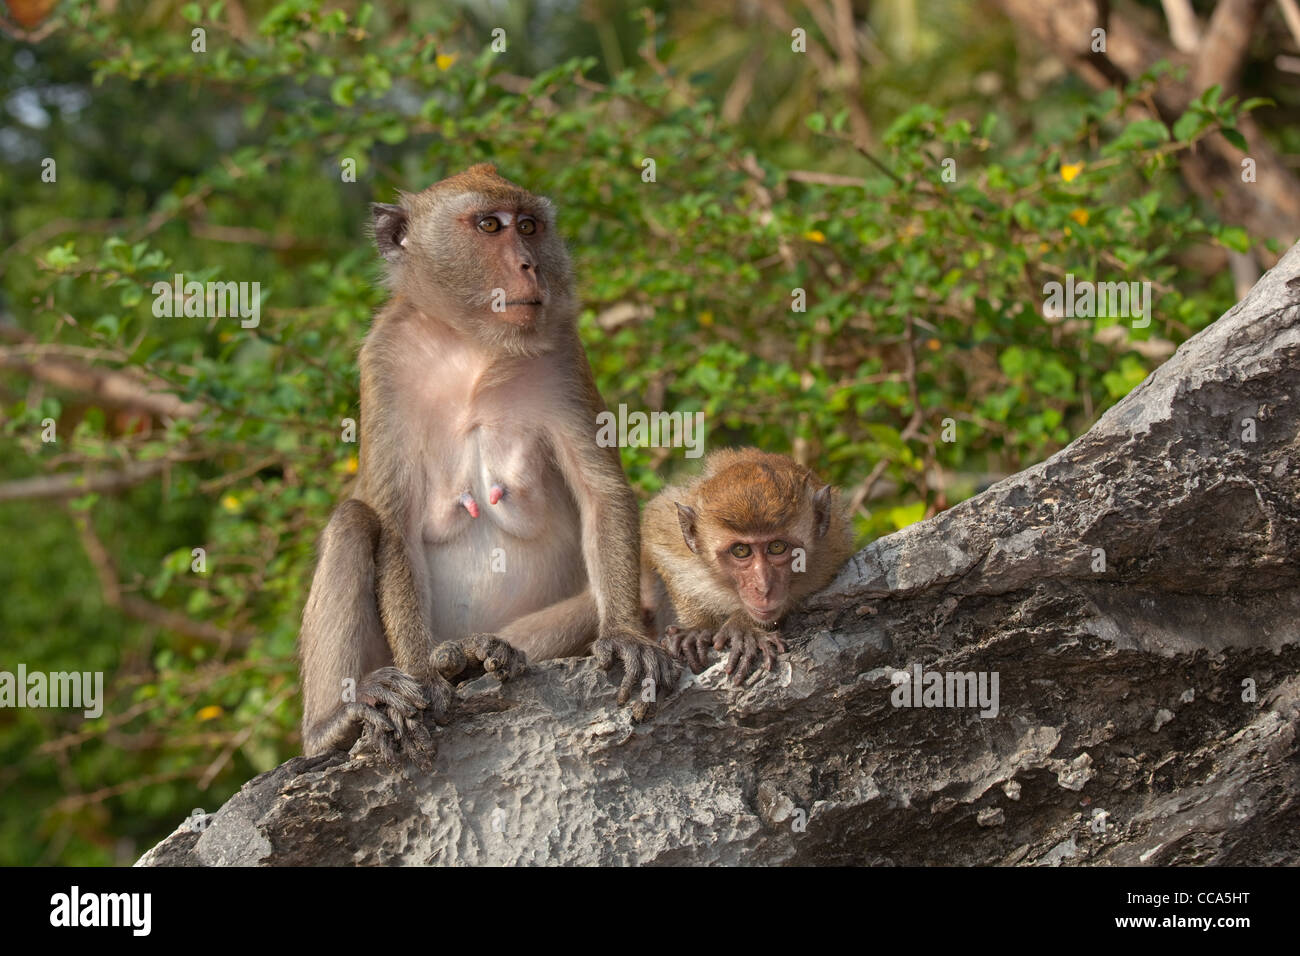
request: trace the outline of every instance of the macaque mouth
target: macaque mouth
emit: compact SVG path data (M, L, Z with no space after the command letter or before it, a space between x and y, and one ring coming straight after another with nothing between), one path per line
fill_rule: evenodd
M516 306L540 306L544 303L539 299L533 299L529 300L508 300L504 303L507 307Z
M766 607L758 606L745 602L746 609L750 615L759 621L765 623L775 620L779 615L781 608L781 604L774 604Z

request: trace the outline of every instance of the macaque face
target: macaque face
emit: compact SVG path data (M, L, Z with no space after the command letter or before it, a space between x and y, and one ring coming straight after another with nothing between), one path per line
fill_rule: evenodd
M495 282L486 314L481 314L482 320L503 322L527 330L535 327L544 310L550 292L541 270L547 227L544 218L536 209L520 204L512 204L510 208L487 208L475 208L458 218L457 227L466 240L474 258L483 264L489 283Z
M405 252L414 252L413 262L423 264L417 279L420 287L428 289L433 310L475 333L482 333L490 339L525 339L547 331L554 313L567 307L571 284L569 263L553 223L551 209L527 193L499 195L470 192L438 204L430 216L413 215Z
M471 171L405 198L401 205L376 204L374 232L387 264L394 293L409 298L421 312L487 345L523 355L545 349L553 331L573 321L577 309L570 260L557 231L553 204L494 175Z
M803 545L787 537L745 537L731 540L715 552L717 562L730 581L750 617L758 624L773 625L782 617L789 603L793 553Z

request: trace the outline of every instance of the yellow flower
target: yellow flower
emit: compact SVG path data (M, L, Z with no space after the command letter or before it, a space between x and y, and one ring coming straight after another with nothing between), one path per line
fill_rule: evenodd
M445 71L451 67L456 62L457 56L454 54L439 54L436 58L436 64L439 70Z
M1089 218L1089 213L1084 208L1076 208L1069 214L1072 219L1081 225L1087 225Z
M820 230L812 230L804 233L804 238L817 243L823 243L826 241L825 236Z
M1061 166L1060 173L1062 180L1067 183L1072 182L1084 168L1084 163L1080 162L1072 164L1064 164Z
M223 713L223 708L217 705L210 705L199 710L196 715L199 721L204 721L211 720L221 716Z
M231 513L238 513L240 509L240 502L233 494L227 494L221 498L220 503L224 510Z
M359 463L357 455L353 455L348 457L345 463L345 470L347 474L357 474Z
M707 310L700 313L698 317L700 324L706 327L711 327L714 323L714 316L712 312Z

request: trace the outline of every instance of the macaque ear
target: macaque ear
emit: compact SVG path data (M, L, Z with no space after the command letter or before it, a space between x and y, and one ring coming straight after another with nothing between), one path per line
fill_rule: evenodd
M679 522L685 542L692 553L699 554L696 537L696 530L697 514L692 508L675 502Z
M379 203L371 203L372 229L378 250L385 260L392 262L397 259L406 243L408 220L406 211L398 205Z
M824 537L828 531L831 519L832 499L832 486L828 484L818 490L813 497L813 502L815 525L815 534L818 539Z

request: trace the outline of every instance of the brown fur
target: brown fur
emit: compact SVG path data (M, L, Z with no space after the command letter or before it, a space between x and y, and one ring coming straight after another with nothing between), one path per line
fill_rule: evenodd
M394 295L377 316L361 351L361 440L357 486L326 527L301 631L305 753L349 746L363 725L383 741L418 734L417 710L445 711L452 694L444 676L449 661L468 661L507 677L523 660L578 655L593 645L602 664L624 663L623 701L643 677L670 680L669 660L639 636L637 506L615 449L596 446L596 416L604 408L576 329L578 306L569 258L556 230L554 206L480 165L375 211L374 228ZM358 702L349 704L339 693L348 678L358 682ZM491 307L496 288L516 304L499 313ZM507 225L489 235L478 224L491 214ZM517 226L523 216L535 217L537 231L526 235ZM435 653L448 640L464 647Z
M645 617L658 635L668 626L675 641L686 631L700 635L698 647L704 647L704 636L719 651L730 645L734 652L728 670L740 663L740 679L758 654L780 644L774 633L780 622L806 596L825 587L852 553L853 536L847 508L837 490L822 485L812 471L786 457L748 448L716 451L706 459L702 475L685 485L667 487L648 504L642 521L642 598ZM776 566L760 574L728 558L728 549L736 543L753 542L752 549L764 547L774 539L797 544L806 551L806 571L790 573L788 564ZM770 620L758 620L744 598L742 583L768 585L782 594ZM692 523L696 548L692 550L682 523Z

